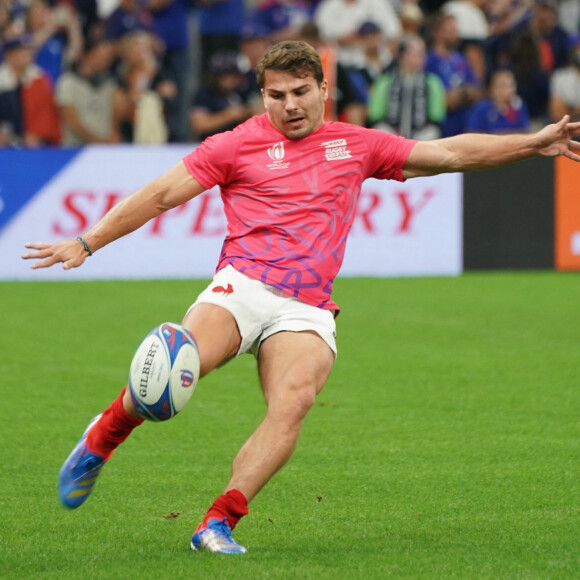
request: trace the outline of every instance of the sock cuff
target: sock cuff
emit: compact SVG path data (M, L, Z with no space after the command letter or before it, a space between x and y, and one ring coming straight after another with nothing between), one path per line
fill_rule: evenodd
M249 514L248 502L246 498L242 492L236 489L232 489L223 494L231 500L230 505L235 511L237 516L240 517Z
M129 426L134 427L141 425L144 421L144 419L134 417L128 414L125 410L123 406L123 399L126 391L128 387L126 385L122 390L120 395L113 402L111 406L114 416L125 424Z

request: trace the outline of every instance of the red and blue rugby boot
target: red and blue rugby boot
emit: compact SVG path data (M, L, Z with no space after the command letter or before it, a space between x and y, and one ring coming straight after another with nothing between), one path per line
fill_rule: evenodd
M203 550L216 553L246 553L247 549L243 546L235 542L231 534L231 530L224 516L223 520L215 519L210 519L205 526L201 522L196 530L191 540L191 548L194 550Z
M90 453L86 445L87 436L90 430L98 421L103 414L98 414L90 423L77 444L63 465L59 473L58 492L60 500L65 507L72 509L78 508L89 496L106 459L98 455Z

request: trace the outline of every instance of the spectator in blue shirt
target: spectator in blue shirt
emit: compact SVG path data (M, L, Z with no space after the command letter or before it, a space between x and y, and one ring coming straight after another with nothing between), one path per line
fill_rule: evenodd
M508 69L498 69L491 74L488 87L488 97L484 99L475 106L468 117L467 128L469 132L491 133L495 134L521 132L528 132L530 128L530 119L526 104L517 94L514 74Z
M254 24L267 31L269 38L274 42L285 40L295 39L299 38L301 27L313 18L315 5L311 2L302 0L262 0L256 7L251 19Z
M63 71L79 61L83 50L83 40L81 28L76 13L67 5L60 5L56 8L52 7L47 0L34 0L27 8L27 24L32 37L33 44L36 51L35 61L49 76L54 87Z
M151 33L155 32L153 18L150 12L142 6L139 0L120 0L118 8L112 12L106 22L106 39L114 42L119 40L126 34L138 30L144 30Z
M202 141L209 136L232 129L253 115L253 110L242 93L243 80L239 64L239 55L235 51L225 50L213 53L208 66L208 82L201 87L194 97L190 115L191 127L198 139Z
M481 98L482 93L479 79L474 73L467 59L457 51L459 37L455 17L451 15L439 14L434 19L431 26L432 46L428 53L426 71L437 75L442 81L446 91L447 111L447 116L441 127L442 137L447 137L465 132L467 116L473 104Z
M161 58L162 73L175 82L178 90L173 110L168 117L168 122L171 141L184 141L187 137L187 110L190 97L190 78L192 66L189 56L189 47L188 20L192 0L148 0L147 6L153 18L155 31L158 37L163 41L165 50Z
M245 13L245 5L244 0L202 0L199 4L199 30L201 38L202 66L202 72L207 72L211 56L216 52L223 50L231 50L238 51L240 43Z
M507 30L491 39L488 50L491 63L494 67L507 65L513 45L521 35L532 35L540 48L541 67L548 73L566 65L568 48L568 34L558 23L558 0L534 0L529 11L524 18Z

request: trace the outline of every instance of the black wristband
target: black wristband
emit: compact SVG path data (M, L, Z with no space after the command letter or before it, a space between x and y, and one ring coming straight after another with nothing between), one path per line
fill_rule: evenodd
M79 236L75 239L77 240L82 244L84 248L88 253L89 256L92 256L93 253L90 247L83 237Z

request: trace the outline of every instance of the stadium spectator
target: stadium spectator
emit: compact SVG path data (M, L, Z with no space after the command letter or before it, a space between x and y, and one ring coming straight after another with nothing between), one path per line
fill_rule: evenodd
M76 146L92 143L117 143L122 140L120 128L126 109L126 102L122 91L110 73L110 68L114 58L114 48L111 42L99 37L89 40L77 68L62 74L56 89L57 102L60 107L64 134L63 145Z
M409 138L421 140L432 140L441 136L440 125L446 117L446 101L445 88L438 76L432 73L425 73L426 49L424 41L418 36L406 36L400 41L395 65L388 71L377 78L372 88L367 111L369 123L371 127Z
M511 27L498 34L490 40L489 52L492 68L511 66L510 54L513 50L514 44L518 45L520 36L531 36L538 45L539 55L539 64L542 69L549 74L552 70L565 66L567 60L568 36L564 29L559 26L557 18L557 0L534 0L531 11L524 14L521 20L517 22ZM514 12L511 10L506 13L513 17Z
M364 63L364 51L359 32L361 26L367 22L372 22L378 26L386 39L395 44L402 32L401 23L389 0L322 0L316 10L314 19L319 31L320 37L325 43L335 43L339 46L338 55L340 63L347 67L362 67Z
M105 31L105 37L114 44L115 51L118 52L120 45L120 39L128 33L138 30L143 30L154 34L154 21L151 12L138 0L120 0L119 5L106 20ZM159 53L162 50L158 49Z
M525 24L531 18L532 12L532 7L534 0L490 0L486 5L485 9L490 29L490 34L497 37L501 36Z
M414 0L404 0L401 5L400 19L402 28L402 35L421 35L425 18L423 13L418 3Z
M10 5L9 1L5 0L0 0L0 41L4 38L5 31L11 21L11 14Z
M35 62L48 73L54 87L64 68L69 68L79 60L83 49L83 40L82 33L77 16L69 6L64 4L54 8L45 0L33 0L27 10L27 16L28 28L31 34L36 52Z
M328 83L328 99L324 110L325 120L338 120L361 126L365 126L366 118L366 102L362 95L357 91L347 68L340 63L335 48L331 45L320 40L318 28L315 22L311 21L302 26L300 38L315 47L320 56L325 77Z
M527 105L532 124L536 129L544 125L548 117L548 109L550 85L550 76L541 66L541 51L537 36L528 29L515 36L509 48L507 61L515 75L518 93Z
M170 131L170 141L184 141L187 137L187 111L190 98L190 80L192 65L189 55L190 44L188 26L188 17L194 0L148 0L147 7L153 17L154 23L154 30L163 43L164 49L161 55L161 67L163 74L174 81L177 87L177 93L174 99L174 103L167 120Z
M74 0L75 11L81 28L83 38L89 38L101 24L102 15L100 14L99 9L102 9L102 0ZM116 2L117 4L117 0L112 0Z
M170 108L177 95L177 87L173 80L164 76L159 70L159 66L154 53L152 36L144 31L135 31L122 37L120 55L120 60L117 72L120 87L124 89L125 105L121 130L124 141L142 144L160 144L166 142L169 134L165 111Z
M255 114L260 114L264 112L263 100L260 87L257 81L255 70L257 64L271 44L267 30L260 27L253 23L249 22L243 28L240 46L240 56L238 59L242 77L239 90L244 99L252 109Z
M536 34L540 38L540 42L542 62L542 67L549 72L567 65L567 61L569 41L568 35L562 27L558 24L557 9L557 0L535 0L534 7L529 25L530 30Z
M39 66L33 63L34 51L31 36L23 35L7 40L3 46L4 61L0 66L0 133L0 145L23 145L27 147L35 147L46 144L55 145L60 142L61 136L59 121L50 78Z
M366 103L368 100L368 94L373 83L391 64L393 60L393 55L387 44L380 28L374 22L366 22L360 28L358 33L363 51L363 60L360 66L349 69L349 75L358 92L361 96L361 100Z
M432 17L430 29L432 40L432 45L427 58L426 70L439 76L445 86L447 115L441 127L443 137L464 133L466 120L472 105L480 99L482 94L481 83L475 74L466 58L458 52L459 39L455 17L449 14L438 13Z
M576 35L571 41L571 45L569 59L569 66L554 72L551 81L551 93L549 105L550 116L554 119L559 119L568 114L572 120L580 120L580 35Z
M450 0L443 6L443 12L455 16L459 35L462 41L475 41L479 43L483 43L489 35L489 27L484 9L488 0Z
M216 52L224 50L230 50L239 51L241 36L245 20L245 11L244 0L201 0L198 5L198 14L202 59L202 74L207 72L212 55Z
M558 24L566 31L568 35L572 37L576 35L580 32L580 2L577 0L560 0L558 7Z
M313 2L306 0L261 0L257 5L251 16L251 22L265 31L272 42L277 42L283 40L293 40L299 37L302 26L312 18L314 14L314 7Z
M499 134L503 133L526 132L530 131L530 119L526 104L517 94L515 77L509 69L498 69L490 75L488 86L488 96L475 105L470 114L467 121L467 130L470 132Z
M26 17L26 9L28 4L26 0L0 0L0 43L12 38L23 35L27 32Z
M483 8L486 4L488 0L449 0L444 6L443 10L445 14L450 14L454 16L456 20L460 42L458 49L468 60L474 72L482 83L486 78L486 63L485 46L489 33L489 26Z
M238 60L239 56L235 51L225 50L214 53L210 60L208 74L208 82L203 85L195 95L190 113L190 120L193 131L200 140L217 133L233 129L252 115L252 108L241 93L243 82Z

